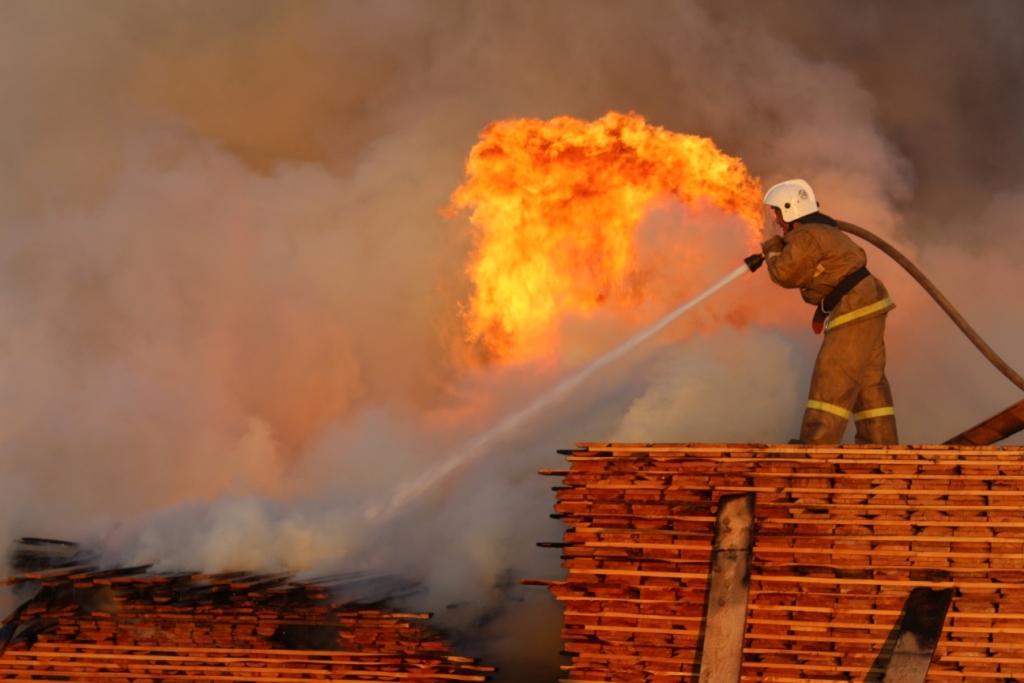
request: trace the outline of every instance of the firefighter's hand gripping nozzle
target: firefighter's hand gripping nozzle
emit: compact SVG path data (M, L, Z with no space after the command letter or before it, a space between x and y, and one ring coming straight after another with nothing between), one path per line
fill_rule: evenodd
M750 256L744 259L744 262L751 272L755 272L764 262L765 258L763 254L759 253Z
M779 236L774 236L762 244L762 252L754 254L744 259L745 265L749 268L750 272L755 272L765 261L770 253L780 251L785 244Z

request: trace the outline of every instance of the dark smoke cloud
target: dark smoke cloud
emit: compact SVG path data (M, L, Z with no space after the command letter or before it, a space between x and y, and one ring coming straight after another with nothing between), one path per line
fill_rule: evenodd
M446 2L102 1L14 0L0 4L0 517L0 540L26 533L90 539L125 561L156 561L161 568L385 568L409 571L427 582L417 605L478 639L477 648L504 666L503 681L557 680L558 609L540 590L517 586L518 577L558 578L558 558L532 543L556 539L561 527L547 516L554 499L536 468L560 465L553 450L577 440L628 439L779 441L793 436L816 344L796 296L749 277L723 297L720 309L751 311L751 325L736 331L712 308L594 383L388 526L368 527L359 506L428 467L577 367L629 333L621 319L567 320L566 342L553 366L469 371L453 360L470 238L465 218L441 218L478 131L493 120L516 116L597 118L610 110L635 111L673 131L709 135L769 183L798 175L813 182L827 210L898 240L1013 366L1024 366L1020 349L1020 219L1024 211L1022 6L996 2ZM886 281L899 306L890 318L890 367L905 442L937 441L1017 400L1009 385L986 366L905 276L872 252L872 266ZM659 229L710 245L709 278L732 269L733 232L680 211L659 217Z
M1017 237L1023 223L1020 212L1006 220L986 220L986 207L1008 195L1024 193L1024 127L1024 43L1018 39L1024 29L1024 5L996 0L963 3L952 0L914 0L892 3L876 0L854 3L783 0L771 3L730 2L705 4L720 19L755 23L791 42L810 59L838 64L854 76L873 97L875 118L884 134L913 165L914 196L899 205L910 233L917 239L949 240L965 248L975 248L979 238L985 241ZM780 99L787 99L786 91L779 92Z

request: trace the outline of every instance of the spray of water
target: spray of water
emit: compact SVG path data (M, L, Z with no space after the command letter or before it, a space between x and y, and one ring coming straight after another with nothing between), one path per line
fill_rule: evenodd
M561 400L580 384L605 366L631 351L658 333L678 318L748 272L750 268L745 263L692 299L670 312L654 324L640 332L563 381L522 409L506 417L490 429L470 440L451 457L429 469L415 479L399 484L389 501L369 505L365 511L366 518L379 521L390 518L405 506L461 468L479 459L494 441L514 431L527 422L543 409Z

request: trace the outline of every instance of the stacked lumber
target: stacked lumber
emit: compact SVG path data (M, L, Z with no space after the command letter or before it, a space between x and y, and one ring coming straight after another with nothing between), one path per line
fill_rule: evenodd
M755 534L742 668L743 681L860 681L884 671L907 599L914 587L953 588L953 599L927 679L946 683L1024 680L1024 447L892 446L805 447L801 446L581 444L567 452L570 469L541 471L564 479L557 491L556 515L568 526L562 543L540 544L561 547L568 577L560 582L526 581L546 585L564 605L564 649L573 656L565 681L669 682L697 674L717 503L724 494L756 493Z
M441 634L425 624L430 615L398 612L382 607L378 595L381 585L400 591L402 584L356 574L307 582L294 581L290 576L232 572L217 574L152 574L147 567L105 569L73 564L22 573L6 583L38 585L38 592L5 620L0 640L0 679L92 681L162 681L299 680L484 681L493 668L479 665L472 659L455 655Z

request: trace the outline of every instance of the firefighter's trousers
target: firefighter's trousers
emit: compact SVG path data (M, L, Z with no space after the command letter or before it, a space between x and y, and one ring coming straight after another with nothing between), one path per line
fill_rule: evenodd
M811 381L808 404L803 419L800 439L807 444L839 444L850 418L854 418L856 426L856 444L897 444L897 431L891 391L884 373L885 363L884 332L886 316L885 314L844 324L826 332L815 364Z

